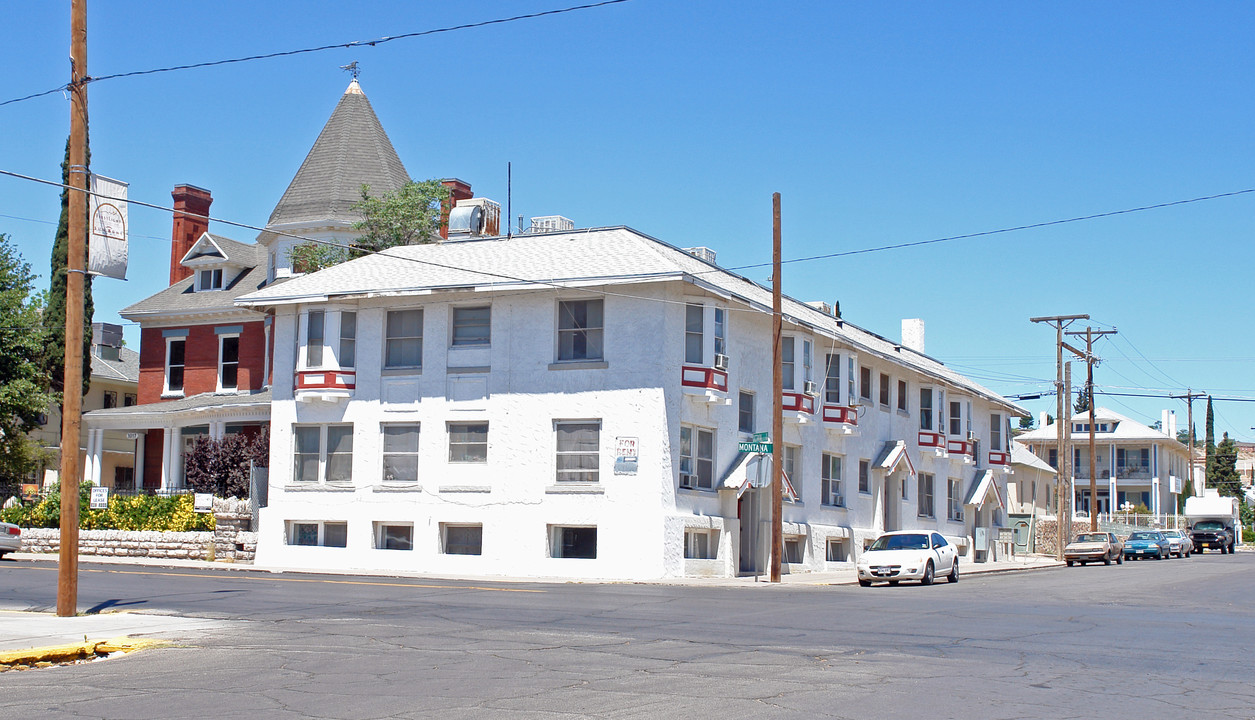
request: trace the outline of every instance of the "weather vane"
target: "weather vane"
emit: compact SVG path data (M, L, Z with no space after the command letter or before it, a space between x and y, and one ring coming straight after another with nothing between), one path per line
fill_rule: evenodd
M352 73L353 80L357 80L360 73L360 69L356 60L346 65L340 66L340 69Z

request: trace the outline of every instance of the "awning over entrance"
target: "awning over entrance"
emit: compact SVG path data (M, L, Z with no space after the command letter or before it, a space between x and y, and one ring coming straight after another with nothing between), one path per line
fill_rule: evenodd
M766 454L755 454L743 453L738 460L726 474L720 483L720 489L736 489L738 500L750 487L761 488L770 486L773 475L771 469L771 456ZM799 498L786 473L783 477L783 486L782 491L784 498L796 502Z
M887 441L884 445L880 454L875 462L874 468L882 469L888 474L898 469L904 462L908 473L912 478L917 474L914 466L907 453L906 442L902 440L896 441Z
M992 497L1000 508L1005 509L1006 505L999 491L995 473L991 470L984 470L977 476L963 505L982 508Z

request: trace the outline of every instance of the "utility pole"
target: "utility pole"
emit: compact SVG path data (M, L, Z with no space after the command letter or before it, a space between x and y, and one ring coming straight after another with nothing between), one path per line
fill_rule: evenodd
M770 582L775 583L781 582L783 479L783 422L782 418L783 406L782 331L781 254L781 193L773 193L773 390L772 451L772 504Z
M1076 320L1089 320L1088 314L1073 315L1049 316L1030 318L1030 322L1049 324L1057 330L1057 372L1056 391L1058 408L1056 417L1057 439L1057 470L1060 474L1056 484L1056 492L1059 541L1056 554L1058 560L1063 561L1063 518L1065 506L1064 495L1065 478L1061 474L1065 465L1066 443L1069 438L1070 429L1064 421L1064 408L1068 398L1064 388L1063 349L1063 332L1066 327Z
M1117 330L1113 329L1108 331L1096 331L1091 327L1087 327L1086 332L1073 331L1065 334L1072 336L1084 336L1086 340L1086 348L1084 354L1067 344L1068 349L1086 361L1087 367L1087 387L1089 411L1088 440L1090 490L1089 488L1090 506L1090 532L1097 532L1096 465L1095 428L1096 422L1093 387L1093 368L1100 360L1093 355L1093 342L1096 336L1100 337L1111 334L1116 334ZM1109 497L1109 507L1114 508L1115 497Z
M1204 397L1207 393L1200 392L1196 393L1192 391L1192 388L1187 388L1187 394L1179 396L1174 395L1169 397L1173 399L1182 399L1186 400L1188 409L1187 416L1189 439L1188 448L1189 455L1188 466L1188 474L1190 485L1190 491L1192 496L1199 496L1202 494L1196 492L1195 479L1194 450L1194 443L1195 437L1192 410L1192 404L1194 399Z
M79 449L82 394L82 362L85 265L87 241L87 201L88 177L86 165L87 147L87 55L86 0L71 0L71 81L68 87L71 101L69 163L68 218L69 243L67 263L66 318L60 476L60 538L57 599L57 616L70 617L77 614L79 501L80 468Z
M1070 439L1072 406L1071 399L1071 361L1066 361L1064 372L1065 383L1063 399L1064 416L1060 419L1065 428L1066 446L1068 450L1066 459L1061 460L1061 466L1066 469L1064 474L1067 479L1066 500L1060 509L1067 511L1066 516L1068 520L1067 525L1060 524L1060 547L1066 546L1070 540L1075 511L1075 494L1074 481L1075 469L1073 461L1074 454Z

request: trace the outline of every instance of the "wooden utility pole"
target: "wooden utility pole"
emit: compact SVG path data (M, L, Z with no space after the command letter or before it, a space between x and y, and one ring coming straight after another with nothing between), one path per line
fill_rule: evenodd
M1048 323L1057 330L1057 379L1056 383L1057 405L1056 425L1057 431L1057 453L1056 472L1058 473L1056 485L1056 515L1058 519L1058 530L1057 559L1063 560L1064 512L1066 504L1064 500L1067 478L1062 474L1065 466L1066 443L1069 438L1070 430L1064 421L1064 407L1068 400L1064 385L1063 350L1063 329L1076 320L1089 319L1087 314L1080 315L1050 316L1030 318L1031 323Z
M1066 459L1061 459L1060 463L1064 470L1064 476L1067 480L1067 486L1065 492L1066 499L1061 506L1061 512L1066 512L1067 524L1060 522L1060 548L1064 547L1070 540L1075 508L1074 476L1075 472L1070 436L1072 407L1071 398L1071 361L1066 361L1064 372L1063 414L1061 421L1065 429L1065 446L1068 450Z
M1187 416L1189 439L1188 448L1189 455L1188 468L1188 476L1190 484L1190 491L1192 496L1200 496L1203 494L1198 492L1195 483L1194 446L1194 427L1192 411L1192 404L1194 399L1204 397L1206 393L1194 393L1191 388L1187 388L1187 393L1182 396L1169 396L1174 399L1182 399L1186 400L1188 409Z
M1107 331L1094 331L1092 327L1087 327L1085 332L1068 332L1067 335L1078 336L1083 335L1086 339L1086 348L1083 354L1070 346L1067 347L1073 352L1081 355L1087 364L1087 387L1089 410L1088 438L1089 442L1089 472L1090 486L1089 490L1090 504L1090 532L1097 532L1096 453L1095 428L1096 421L1093 386L1093 367L1099 360L1092 353L1095 336L1099 337L1118 332L1114 329ZM1109 507L1114 509L1116 497L1109 497Z
M770 582L781 583L783 480L783 419L782 316L781 271L781 195L774 192L773 197L773 413L772 428L772 504Z
M82 362L85 265L87 241L87 194L88 186L86 129L88 120L86 87L87 57L86 0L71 0L71 81L68 87L71 103L69 158L68 221L69 243L67 263L66 316L60 476L60 535L57 616L66 617L77 615L78 543L80 464L79 451L82 393Z

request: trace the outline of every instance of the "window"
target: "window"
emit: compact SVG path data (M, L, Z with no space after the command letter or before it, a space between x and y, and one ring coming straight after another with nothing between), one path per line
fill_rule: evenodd
M490 345L491 329L491 306L481 306L479 307L457 307L453 309L453 327L452 346L485 346Z
M167 338L166 371L165 375L166 383L164 393L182 393L184 386L185 354L186 340L181 338Z
M868 367L859 367L860 398L870 400L872 397L872 370Z
M1058 469L1058 453L1057 449L1048 449L1048 458L1047 463L1053 468Z
M577 527L553 526L551 537L551 557L559 558L596 559L597 555L597 527Z
M382 482L387 483L416 483L418 478L419 426L416 422L412 424L398 424L382 424Z
M290 522L289 527L288 542L292 545L334 547L342 548L347 547L347 523L341 522Z
M952 436L959 436L963 435L962 428L962 404L958 401L951 401L949 404L950 408L949 427L949 434Z
M825 368L824 403L835 405L840 403L840 355L836 354L827 354Z
M449 437L449 462L460 463L487 463L487 449L488 423L450 423L448 427Z
M444 554L467 555L482 555L482 525L466 525L442 524L442 549Z
M580 301L559 301L558 342L558 357L559 361L599 360L603 359L603 300L584 300Z
M786 390L790 390L794 389L795 359L795 353L794 338L790 337L782 337L781 361L782 375L782 389Z
M717 558L718 546L718 530L685 529L684 533L685 559L703 559L712 560Z
M881 373L879 380L879 404L885 408L889 407L891 403L891 380L889 375Z
M294 481L302 482L351 483L353 441L352 424L337 425L298 425L294 427Z
M993 413L990 417L990 450L995 451L1004 451L1001 414Z
M948 503L947 518L952 521L963 521L963 501L961 493L961 481L951 477L948 481Z
M920 388L920 399L919 406L920 430L933 430L933 425L932 405L933 397L933 391L929 388Z
M123 406L128 407L133 406L137 404L137 395L133 393L125 393L123 396Z
M812 344L811 340L803 340L802 344L803 354L803 378L804 382L809 383L813 381Z
M592 422L555 422L555 430L557 438L556 477L557 482L599 482L599 438L600 426L599 422Z
M842 493L842 457L825 453L822 456L821 472L822 484L822 504L840 507L845 505Z
M107 409L116 408L117 406L117 395L116 391L104 391L103 396L103 408Z
M934 487L934 476L929 473L919 473L918 478L918 514L922 517L934 517L933 495Z
M325 311L309 311L307 318L306 361L306 367L313 368L321 367L323 362L325 337Z
M826 544L826 562L847 562L849 557L848 543L843 539L829 538Z
M392 524L376 523L376 548L388 550L404 550L408 551L413 549L413 524Z
M726 310L722 308L714 308L714 350L716 354L727 355L726 340Z
M787 536L783 538L783 548L784 562L794 564L798 564L803 562L803 556L804 546L802 537L798 536Z
M340 313L340 337L338 363L340 368L351 368L355 367L356 312L344 311Z
M239 354L239 335L219 335L219 363L218 374L220 390L235 390L238 386Z
M222 288L223 278L223 270L219 268L210 270L200 270L199 275L200 291L219 290Z
M703 357L704 327L704 306L700 304L691 304L686 304L685 343L685 363L702 365Z
M422 349L423 311L419 309L388 311L386 320L385 368L422 368Z
M801 501L802 489L802 479L800 474L796 470L801 466L799 462L800 447L795 445L785 445L783 448L783 469L785 476L789 482L797 496L797 501Z
M683 424L680 429L680 487L713 489L714 435L711 431Z
M755 397L753 393L741 391L739 394L738 427L739 432L746 433L754 433L754 403Z
M860 460L859 465L858 475L859 493L870 493L870 460Z
M848 386L846 395L848 404L855 405L855 367L856 359L851 356L847 358L847 382Z
M899 380L898 383L897 410L904 412L908 412L908 388L906 380Z

